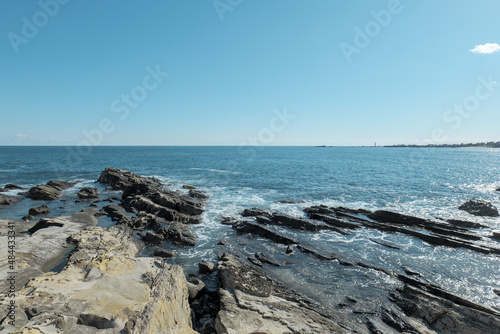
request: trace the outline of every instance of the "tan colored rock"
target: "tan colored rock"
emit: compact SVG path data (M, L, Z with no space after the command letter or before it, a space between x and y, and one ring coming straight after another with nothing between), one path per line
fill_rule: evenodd
M97 224L95 217L81 213L78 221L72 217L62 217L52 218L45 224L46 228L42 228L34 232L31 236L19 233L26 230L26 225L32 228L35 224L18 221L13 222L16 233L15 262L15 269L17 273L17 285L22 286L32 277L42 274L44 270L44 265L50 260L59 256L66 251L68 246L67 241L69 236L80 231L88 226ZM0 292L4 292L6 287L5 279L10 271L8 260L8 253L2 251L0 254ZM8 241L8 234L3 232L0 236L0 249L7 249ZM2 231L9 224L9 220L0 220L0 225L2 225ZM82 219L85 215L86 219Z
M184 333L193 334L188 297L187 283L182 269L178 266L170 266L155 258L134 257L140 248L125 228L115 227L105 230L99 227L94 227L77 233L70 238L77 243L76 250L67 266L59 273L50 272L33 278L17 293L16 300L17 310L15 327L3 325L8 334L16 330L20 333L114 333ZM0 301L0 318L4 318L6 314L8 299Z

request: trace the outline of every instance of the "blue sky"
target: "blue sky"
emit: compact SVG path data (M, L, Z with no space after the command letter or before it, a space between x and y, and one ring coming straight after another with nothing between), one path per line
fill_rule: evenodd
M203 1L52 0L32 1L5 0L0 3L0 114L0 145L73 145L89 143L97 145L237 145L253 143L260 145L357 145L412 143L500 140L500 85L493 83L500 80L500 19L500 2L496 0L390 1L207 0Z

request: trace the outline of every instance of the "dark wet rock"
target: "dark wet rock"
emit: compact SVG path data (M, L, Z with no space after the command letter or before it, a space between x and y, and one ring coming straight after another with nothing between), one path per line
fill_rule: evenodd
M164 238L173 241L174 243L191 246L197 245L196 244L197 237L193 232L190 226L177 222L165 222L160 228L156 229L157 232L163 234Z
M4 195L0 194L0 206L5 205L11 205L16 203L23 199L21 198L23 197Z
M254 256L256 255L254 255L247 257L247 260L251 263L259 267L262 267L263 265L263 263Z
M151 200L156 204L164 207L178 211L180 213L188 215L199 215L203 213L203 203L195 199L184 196L176 196L172 194L168 194L157 192L151 192L144 195L147 198Z
M380 210L368 215L368 218L381 222L399 225L417 227L423 227L427 223L426 219L410 216L384 210Z
M433 245L445 246L456 248L466 248L478 252L486 254L500 254L500 249L481 244L475 244L470 241L481 241L482 237L472 233L464 227L455 225L450 223L438 222L425 219L382 210L373 213L365 210L354 210L340 207L338 208L331 208L324 206L315 206L303 210L310 215L324 220L325 214L328 213L332 216L327 216L330 219L335 219L333 216L342 218L350 223L354 223L361 226L391 233L400 233L418 238ZM467 224L460 220L457 224Z
M29 215L34 216L48 214L51 212L49 208L45 205L43 205L41 206L29 209Z
M288 245L297 243L296 241L280 232L271 229L263 226L259 224L250 222L241 222L237 225L233 226L238 233L250 233L258 235L282 244Z
M110 196L112 197L109 197L103 200L104 201L106 201L111 203L113 202L120 201L120 198L114 196Z
M80 190L77 195L78 195L78 197L85 200L97 198L99 197L98 192L98 188L86 187Z
M246 209L240 214L244 217L254 217L261 216L266 217L271 219L273 215L272 212L268 211L269 210L264 210L256 208L252 208L250 209Z
M55 200L59 199L60 195L60 190L57 189L48 185L37 185L39 186L32 187L28 192L27 197L32 199L35 200Z
M140 195L130 196L124 199L122 205L127 211L132 212L136 212L143 211L168 220L171 221L175 221L187 224L200 224L202 220L198 217L189 215L181 213L177 211L155 203L152 200Z
M35 219L35 217L31 215L27 215L21 218L23 219L21 220L25 221L29 221Z
M195 190L196 188L196 187L189 185L184 185L182 186L184 189Z
M164 239L162 235L157 234L151 231L147 231L145 235L144 235L142 239L147 243L152 244L158 244L162 243Z
M281 266L278 262L271 258L260 252L259 252L255 254L255 258L259 260L260 262L269 264L277 267Z
M473 215L477 216L496 217L500 216L497 208L490 203L486 201L479 199L472 199L462 205L457 209L465 211Z
M221 220L221 224L226 225L231 225L231 226L236 224L238 222L237 219L236 219L232 217L223 217L222 222Z
M45 185L47 185L59 191L69 188L77 184L76 182L70 182L55 180L51 181L50 181Z
M201 274L209 274L213 272L216 268L215 263L214 263L210 261L203 260L201 261L200 261L198 265L200 275Z
M209 198L209 195L205 192L204 191L191 189L190 191L189 189L189 196L202 200L205 200Z
M88 206L93 207L98 207L98 205L94 203L92 203Z
M302 200L286 199L282 200L278 200L277 203L286 204L293 204L304 203L304 201Z
M260 270L244 264L229 254L224 254L218 264L217 268L222 285L219 293L221 306L216 319L215 326L218 333L236 334L241 333L269 333L343 333L350 332L340 327L337 320L325 315L321 306L295 293L285 285L273 279Z
M227 242L229 241L225 240L222 239L218 241L218 245L223 246L225 246L229 243Z
M159 248L156 248L154 252L154 256L166 258L171 258L176 256L176 252L175 251L167 250Z
M331 229L328 225L316 222L317 221L298 218L283 214L274 214L272 220L280 225L284 225L290 227L294 229L298 229L310 231L315 231Z
M374 239L372 239L372 238L368 240L370 240L375 243L391 249L400 250L400 247L395 246L389 243L381 241Z
M307 254L311 254L313 255L317 258L321 260L334 260L338 258L332 253L326 253L316 249L309 245L303 244L297 244L296 247L299 250L303 253Z
M311 219L320 220L331 226L342 228L356 229L362 227L357 223L353 223L342 220L326 215L318 213L310 213L308 214Z
M161 186L161 183L157 180L153 178L148 178L139 176L131 172L125 170L107 167L101 174L97 182L110 185L113 190L120 190L127 191L129 194L138 192L142 193L150 189L156 189Z
M497 188L496 191L500 192L500 188Z
M320 214L335 217L336 215L335 210L324 205L317 205L319 206L314 206L306 208L303 211L307 214Z
M450 219L445 220L452 225L467 228L487 228L489 227L483 224L467 221L462 220Z
M60 222L56 221L52 221L48 219L40 219L33 227L28 230L28 232L32 234L41 229L47 228L53 226L60 227L64 226L64 224Z
M130 216L126 214L122 207L115 205L111 204L104 207L100 210L100 213L102 213L111 218L112 221L115 221L121 224L131 224L133 220Z
M8 184L6 185L5 185L4 189L9 190L24 190L28 189L14 184Z
M500 297L500 290L496 289L493 290L493 291L496 295Z
M305 230L310 231L316 232L322 230L334 230L341 233L346 234L350 234L341 230L324 223L309 219L294 217L286 214L274 213L269 211L256 208L246 209L240 214L245 217L255 217L256 221L262 224L269 225L276 225L287 226L293 229Z
M442 333L474 333L495 334L500 331L500 313L487 307L475 303L453 294L435 285L405 276L401 275L399 277L406 285L392 296L393 301L409 316L421 319L432 329Z
M500 242L500 232L493 232L491 236L489 237L496 240L499 240Z
M295 246L293 245L289 245L288 247L287 245L286 254L293 254L295 251Z
M421 277L423 276L419 273L415 271L410 269L407 267L403 266L402 268L407 275L412 275Z
M202 294L206 292L206 287L204 283L199 279L193 278L188 281L189 301L191 302L200 298Z
M8 190L0 187L0 192L7 192Z

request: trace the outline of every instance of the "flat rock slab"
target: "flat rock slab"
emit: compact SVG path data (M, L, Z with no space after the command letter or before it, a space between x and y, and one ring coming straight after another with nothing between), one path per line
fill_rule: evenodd
M36 224L16 221L15 229L17 233L16 240L16 261L15 266L17 273L17 285L21 286L33 277L42 274L42 266L48 261L58 256L67 249L67 241L68 237L80 231L91 224L97 224L97 220L93 217L88 216L84 223L80 222L76 222L70 217L63 217L53 218L47 221L51 223L45 228L37 229L31 236L27 233L21 235L18 231L26 231L26 227L33 228ZM8 275L9 269L7 252L0 252L0 291L4 292L7 286L5 279ZM0 249L7 249L8 241L7 233L0 235ZM3 230L9 222L8 220L0 220Z

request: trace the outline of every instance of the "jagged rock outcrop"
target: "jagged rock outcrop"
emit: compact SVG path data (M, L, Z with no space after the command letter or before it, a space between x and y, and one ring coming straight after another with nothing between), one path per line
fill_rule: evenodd
M200 216L203 212L204 203L201 199L164 189L160 181L153 178L142 177L127 171L108 167L102 172L98 182L108 184L115 189L123 191L121 206L127 211L136 214L137 217L133 218L125 214L116 206L106 206L101 212L111 217L120 224L125 224L136 230L142 231L151 230L145 233L144 237L153 243L159 243L167 239L186 245L195 245L196 237L188 225L201 223Z
M155 189L161 186L161 182L153 178L148 178L139 176L131 172L125 170L107 167L101 174L97 182L109 185L112 189L125 191L129 194L138 191L143 192L147 192L148 189Z
M123 200L122 205L127 211L136 213L141 211L152 214L161 218L171 221L175 221L180 222L186 224L200 224L201 222L200 218L198 217L185 214L178 211L156 203L152 200L144 196L137 195L133 196L129 196Z
M434 245L451 247L456 248L466 248L484 254L500 254L500 249L493 247L481 242L483 237L471 231L465 227L480 228L486 227L480 224L470 222L455 220L451 220L448 222L440 222L383 210L373 212L361 209L357 210L339 207L314 206L303 210L311 219L318 219L328 224L332 224L336 226L351 229L356 229L361 227L365 227L391 233L399 233L415 237Z
M392 296L393 301L405 311L407 315L422 319L431 328L440 333L455 334L469 333L474 334L495 334L500 332L500 314L496 311L464 299L431 284L407 277L399 276L407 284Z
M304 299L290 290L284 285L277 282L264 273L238 261L234 256L225 253L219 262L217 267L222 286L220 293L221 310L217 316L215 325L217 333L232 334L269 333L269 334L296 333L349 333L348 329L340 327L335 321L321 314L318 305L312 305Z
M479 199L472 199L458 207L459 210L462 210L476 216L495 217L499 217L500 215L497 208L490 203L486 201Z

